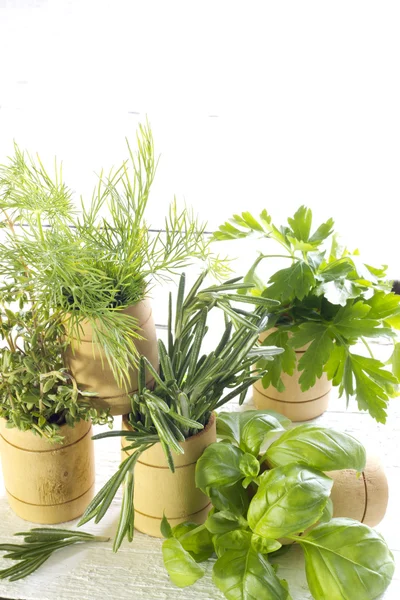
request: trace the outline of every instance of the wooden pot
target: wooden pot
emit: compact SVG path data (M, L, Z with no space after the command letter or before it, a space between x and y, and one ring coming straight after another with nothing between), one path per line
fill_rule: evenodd
M137 368L131 367L129 379L126 386L118 386L104 352L100 346L92 341L93 336L91 324L84 321L81 325L81 341L73 340L65 354L65 364L77 381L79 387L85 391L97 392L98 396L91 398L92 405L104 408L109 408L112 415L128 414L131 409L129 395L138 390ZM137 319L139 327L138 333L145 339L136 341L135 345L138 350L139 354L146 356L153 366L158 370L158 358L157 339L150 301L145 299L138 303L121 311L121 312ZM151 388L153 381L152 376L147 373L146 384Z
M334 481L330 496L333 504L333 517L343 517L353 519L372 527L377 526L383 519L386 513L389 495L387 478L379 458L372 455L367 457L366 466L360 477L357 477L357 471L348 469L326 472L326 475ZM288 538L282 538L278 540L284 545L290 545L294 542ZM306 530L307 532L313 529L317 523Z
M367 459L366 467L358 479L356 475L356 471L352 470L333 471L326 474L334 480L331 496L334 508L333 517L346 517L354 519L373 527L379 524L384 517L387 509L389 493L387 479L381 463L378 457L374 456L368 456Z
M329 381L325 373L321 378L317 379L316 384L306 392L302 392L299 382L301 373L296 368L292 376L282 373L282 381L285 387L284 391L280 392L272 385L266 388L263 387L261 379L253 385L253 398L256 409L264 409L273 410L284 415L293 421L306 421L314 418L325 412L328 406L332 382ZM307 345L295 351L298 363L308 346ZM259 339L261 342L277 328L274 328L262 333Z
M207 446L216 441L216 418L213 413L207 426L197 434L180 443L185 453L181 455L173 453L175 468L175 473L170 472L163 449L159 443L144 452L136 463L134 475L135 481L134 495L135 517L135 528L141 532L156 537L162 537L160 530L161 521L164 513L172 526L187 521L203 524L211 507L210 499L195 486L195 473L196 463ZM123 418L123 429L130 430L126 417ZM133 451L122 451L122 460ZM122 447L128 446L129 442L123 438Z
M0 437L1 457L5 487L9 503L13 511L21 518L34 523L53 524L69 521L82 515L94 495L95 464L91 422L79 421L73 428L65 425L60 428L60 435L64 436L64 443L54 444L28 431L24 432L16 428L7 428L5 419L0 419Z

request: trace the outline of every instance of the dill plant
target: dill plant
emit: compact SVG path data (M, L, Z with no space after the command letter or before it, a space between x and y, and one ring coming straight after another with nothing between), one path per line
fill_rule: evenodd
M137 151L133 151L128 143L129 159L107 176L101 171L90 202L82 200L79 210L74 204L71 191L63 181L62 165L55 164L55 173L51 177L39 158L34 159L15 146L15 154L0 170L0 210L3 215L4 238L0 243L0 297L8 303L24 294L29 299L33 294L37 308L48 314L54 311L63 316L66 336L80 339L82 321L87 320L93 328L93 341L102 347L116 379L121 386L127 379L130 365L137 364L136 340L141 338L136 319L123 313L123 309L142 300L155 280L165 280L197 260L204 261L210 270L221 276L226 269L225 262L212 254L204 225L186 208L179 210L175 200L169 206L165 220L165 232L151 233L145 219L145 213L157 167L150 125L140 125L137 134Z

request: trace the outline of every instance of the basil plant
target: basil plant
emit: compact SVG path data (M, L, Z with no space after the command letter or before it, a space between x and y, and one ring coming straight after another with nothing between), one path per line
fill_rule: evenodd
M196 467L196 484L211 500L213 507L204 525L185 523L172 528L164 517L161 529L165 539L162 550L165 566L173 583L180 587L190 586L205 574L205 570L201 563L214 556L213 581L228 600L291 600L288 584L277 575L277 561L282 553L290 550L294 544L300 545L304 553L307 581L314 600L372 600L380 596L390 584L394 570L393 556L381 535L366 525L348 518L332 518L331 489L334 481L324 472L340 469L353 469L360 472L365 468L366 456L364 447L354 438L347 434L307 423L289 430L290 421L281 415L270 411L249 410L241 413L219 413L216 430L223 441L211 445L205 450Z

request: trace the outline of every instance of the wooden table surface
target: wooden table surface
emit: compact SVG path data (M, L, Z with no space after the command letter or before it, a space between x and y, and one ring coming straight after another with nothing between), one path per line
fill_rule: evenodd
M190 588L178 589L171 583L162 563L161 541L136 532L133 543L124 543L117 554L113 554L111 542L103 544L89 544L76 549L70 548L57 552L35 573L26 579L13 583L0 580L0 599L37 600L142 600L222 600L223 596L211 582L211 563L205 577ZM400 531L398 513L400 502L400 455L399 451L400 431L400 402L396 399L392 400L386 426L378 424L367 414L358 412L355 405L351 403L347 411L344 399L338 399L333 391L329 411L314 421L322 425L333 427L353 434L364 443L368 451L379 455L385 467L390 487L389 507L385 519L377 528L385 537L399 565L400 557ZM281 560L279 576L288 580L293 600L308 600L312 598L307 586L304 570L304 563L301 550L297 547ZM98 490L117 469L119 458L119 439L107 439L96 441L96 478ZM31 525L14 515L7 502L2 481L0 479L0 543L11 542L13 533L29 529ZM121 499L120 491L111 509L99 525L87 524L84 529L100 535L113 535L116 527ZM387 600L398 600L400 596L400 578L398 568L393 581L383 598ZM251 398L239 409L236 402L230 403L229 410L243 410L252 407ZM0 559L0 568L10 561ZM66 527L74 527L77 522L69 522ZM384 354L388 350L383 348L379 351ZM117 417L115 427L120 424Z

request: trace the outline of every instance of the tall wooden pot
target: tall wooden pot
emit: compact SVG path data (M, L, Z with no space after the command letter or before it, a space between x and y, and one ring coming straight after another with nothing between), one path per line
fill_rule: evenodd
M306 392L302 392L299 382L301 373L296 368L293 375L282 374L282 381L285 387L284 392L279 392L275 387L271 385L265 389L262 384L261 380L257 381L253 387L253 399L256 408L272 410L284 415L293 421L306 421L314 418L325 412L328 406L332 383L327 378L325 372L321 378L317 379L316 384ZM298 363L308 346L305 346L296 350L296 358ZM259 340L261 342L277 328L274 328L262 333Z
M94 405L104 408L109 408L112 415L128 414L131 409L129 395L138 390L137 370L132 366L127 387L119 386L116 381L104 352L101 347L93 342L93 334L91 325L83 321L80 341L73 340L65 354L65 363L77 381L78 385L82 390L95 392L99 395L90 400ZM145 339L134 342L140 354L146 356L154 368L158 369L158 360L157 339L150 301L147 298L138 303L121 311L137 319L139 327L139 334ZM146 384L151 387L153 381L151 375L147 374Z
M60 444L53 444L29 431L23 432L16 428L7 428L5 419L0 419L0 452L5 486L9 503L13 511L21 518L34 523L53 524L69 521L82 515L93 496L95 475L94 452L91 423L80 421L73 428L65 425L60 428L60 435L64 435L64 442Z
M209 498L195 486L195 473L196 463L207 446L216 441L216 418L213 413L207 426L200 432L181 443L184 453L180 455L174 453L175 473L170 472L161 444L156 444L142 454L135 466L135 482L134 495L135 517L135 528L139 531L155 537L162 537L160 527L163 514L167 517L172 526L187 521L203 524L211 507ZM123 429L129 430L129 425L125 416L123 422ZM122 450L122 459L133 452ZM130 444L123 438L122 448Z

